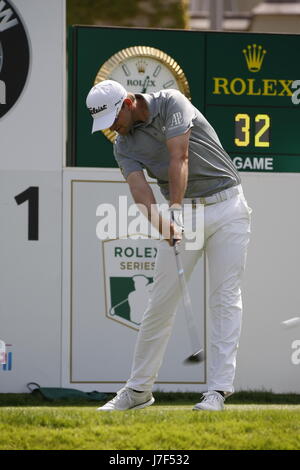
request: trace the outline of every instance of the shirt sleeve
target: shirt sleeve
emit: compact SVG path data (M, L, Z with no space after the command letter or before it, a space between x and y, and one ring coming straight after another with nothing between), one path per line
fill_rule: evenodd
M166 140L176 136L184 134L193 126L193 121L196 117L195 109L189 100L180 92L176 90L172 91L172 93L168 99L166 103L165 113L166 131L165 129Z
M114 145L114 155L120 169L125 179L127 179L128 175L133 172L136 171L143 171L144 167L141 163L126 156L121 154L116 148Z

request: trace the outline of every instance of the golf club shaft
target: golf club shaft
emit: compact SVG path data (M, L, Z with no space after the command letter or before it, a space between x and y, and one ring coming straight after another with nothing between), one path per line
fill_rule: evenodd
M174 244L174 252L176 261L179 280L182 296L187 326L191 344L194 353L200 349L200 340L197 333L197 327L195 321L194 314L192 309L192 305L186 281L184 272L180 253L178 244Z

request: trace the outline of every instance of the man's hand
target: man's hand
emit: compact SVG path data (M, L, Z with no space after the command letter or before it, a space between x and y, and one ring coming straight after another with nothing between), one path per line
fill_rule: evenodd
M183 217L182 210L180 206L176 205L175 207L173 206L169 209L170 213L170 238L168 241L170 245L170 246L174 246L176 243L180 243L181 242L184 230Z

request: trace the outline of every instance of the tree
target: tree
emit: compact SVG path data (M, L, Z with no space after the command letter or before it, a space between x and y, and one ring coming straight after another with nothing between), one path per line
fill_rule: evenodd
M67 22L69 25L76 24L97 25L128 26L162 28L173 28L186 29L188 22L188 0L91 0L67 0Z

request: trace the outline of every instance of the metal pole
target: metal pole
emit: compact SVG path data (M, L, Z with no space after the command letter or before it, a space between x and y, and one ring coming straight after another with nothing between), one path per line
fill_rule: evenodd
M210 29L212 30L219 31L223 29L224 4L222 0L212 0L209 2L210 10Z

